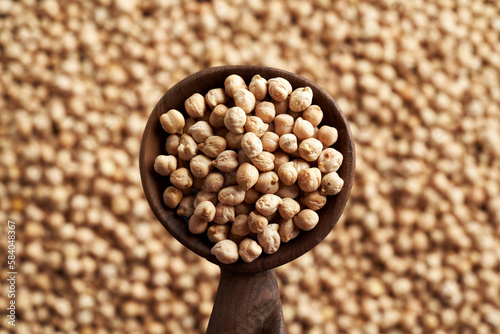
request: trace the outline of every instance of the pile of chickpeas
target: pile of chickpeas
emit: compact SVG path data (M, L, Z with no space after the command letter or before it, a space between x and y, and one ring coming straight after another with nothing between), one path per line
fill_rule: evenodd
M184 108L189 118L185 118L179 110L172 109L160 116L161 127L169 134L165 143L166 155L156 156L154 170L161 175L169 178L170 184L163 193L163 200L166 206L177 211L178 215L189 218L188 226L191 233L198 234L206 233L209 240L215 244L210 252L223 264L235 263L240 258L249 264L263 253L270 254L277 252L282 242L288 242L296 237L301 230L308 231L314 228L319 222L317 211L327 203L327 196L337 195L341 190L344 182L337 173L343 161L343 154L331 147L338 139L337 130L333 127L321 124L323 112L319 106L313 104L313 93L310 87L293 88L286 79L279 77L267 80L257 74L251 80L248 86L242 77L233 73L225 79L224 88L213 88L204 96L196 92L185 101Z

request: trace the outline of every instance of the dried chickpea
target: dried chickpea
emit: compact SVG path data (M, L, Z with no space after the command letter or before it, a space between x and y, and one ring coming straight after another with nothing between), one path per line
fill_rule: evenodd
M323 147L323 144L318 140L314 138L309 138L304 140L300 143L298 151L301 158L302 158L307 161L311 162L317 160L322 151Z
M167 187L163 194L163 200L166 206L172 209L174 209L181 201L183 197L183 194L181 190L173 186L168 186L170 187Z
M251 163L251 159L249 159L246 155L246 153L242 150L238 150L237 155L238 162L241 166L244 163Z
M203 185L202 185L201 189L212 193L216 193L220 191L222 188L224 184L224 177L221 173L215 172L210 172L203 181Z
M285 163L288 162L289 162L290 156L281 150L279 149L273 153L275 158L274 163L274 171L276 172L278 171L280 166Z
M193 215L194 216L191 216L188 222L188 228L191 233L196 234L201 234L207 231L208 226L208 222L204 221Z
M258 155L255 157L251 159L251 161L258 170L262 172L272 171L274 169L274 165L275 157L273 153L263 151Z
M232 172L226 172L224 175L224 187L226 187L238 184L236 178L236 172L238 171L234 171Z
M258 233L257 238L258 242L266 254L271 254L275 253L279 249L280 243L280 236L278 232L279 226L278 224L269 224L262 232Z
M244 261L247 263L251 263L252 262L261 255L262 251L262 247L254 240L250 238L245 238L240 242L239 247L239 255L242 259Z
M241 146L242 150L246 153L247 157L251 159L257 156L263 151L262 144L262 143L260 139L257 135L251 132L246 132L242 138L241 142Z
M217 205L218 201L218 198L217 193L208 192L208 191L201 189L196 195L194 203L194 207L195 207L200 203L203 201L209 201L213 203L215 205Z
M279 145L281 149L285 152L290 154L296 152L298 148L297 137L293 134L283 134L279 139Z
M318 167L322 173L327 173L336 172L340 167L342 163L343 159L343 155L338 151L332 148L325 148L321 153L318 159Z
M266 98L267 92L267 80L263 78L259 75L258 74L253 76L249 85L249 90L255 97L255 99L259 100L263 100Z
M248 204L254 204L258 201L257 200L263 195L255 189L253 188L251 188L246 191L245 196L244 202Z
M209 123L205 121L198 121L188 129L187 133L190 134L197 143L202 143L208 138L214 135L213 130Z
M279 206L283 203L283 201L279 196L272 194L265 194L256 202L255 207L258 212L265 216L267 216L271 215L277 211Z
M183 168L183 167L176 170L170 174L170 181L172 185L179 189L186 189L192 186L193 182L193 180L191 172L186 168Z
M294 166L298 173L304 169L307 169L311 167L309 163L306 161L302 159L298 158L299 159L293 159L292 162Z
M182 160L187 161L191 160L197 153L198 151L198 147L196 141L188 134L183 134L180 138L178 149L179 158Z
M300 191L299 187L296 183L289 186L286 185L281 182L278 190L275 194L280 197L283 198L292 198L294 199L298 197L300 193Z
M198 155L194 157L193 157L190 162L190 170L193 176L197 178L204 178L210 173L213 168L212 161L211 159L204 155Z
M238 167L237 153L234 151L230 150L226 150L218 155L217 157L212 163L216 168L223 172L230 172L235 171Z
M304 169L298 173L298 177L297 182L300 188L305 192L312 192L318 189L321 183L321 171L317 168L313 167L313 168Z
M227 112L229 108L225 105L224 104L220 104L216 106L215 107L210 114L209 121L210 125L211 125L216 128L219 128L224 126L224 119Z
M298 202L291 198L283 198L281 203L278 208L279 213L282 218L286 219L290 219L300 212L300 205Z
M222 105L226 104L229 100L229 96L226 94L224 89L222 88L215 88L210 90L209 90L205 96L205 99L206 103L210 109L214 109L217 105Z
M277 174L273 171L269 171L267 172L261 173L257 182L254 187L258 191L265 194L273 194L278 191L279 185L279 178Z
M225 204L234 206L243 202L245 197L245 191L240 188L242 187L238 186L228 186L230 187L223 188L218 194L218 196L219 202Z
M215 205L212 202L208 201L202 201L195 207L193 216L194 216L200 220L206 222L210 222L214 219L216 211Z
M317 190L313 192L305 193L304 195L301 199L302 204L308 208L312 210L317 211L321 209L326 203L327 202L327 198L326 196L321 194L319 190Z
M185 124L183 130L184 133L187 133L188 129L198 121L198 120L192 117L188 117L185 122Z
M235 218L235 210L234 206L228 205L222 203L218 203L216 206L216 213L214 217L213 221L218 224L226 224L229 222L233 222Z
M181 136L177 134L171 134L166 138L165 147L166 150L169 155L177 156L178 154L178 149L180 142L180 140Z
M288 80L285 79L280 77L279 77L268 80L268 91L271 98L278 102L285 101L292 92L292 87Z
M229 264L233 263L237 261L239 257L238 250L238 245L234 241L227 239L217 242L211 250L211 254L215 256L221 263L225 264Z
M338 137L338 132L334 127L330 127L330 126L325 125L321 127L320 127L318 131L317 139L322 143L324 147L328 147L332 145L337 141Z
M264 123L269 123L273 122L276 115L275 105L271 102L265 101L258 104L257 105L255 109L255 115L261 119Z
M207 236L210 241L214 243L216 243L220 241L228 239L228 236L230 232L230 226L227 224L213 224L208 227L207 232Z
M317 225L319 221L319 217L317 213L314 211L310 209L305 209L301 211L293 218L293 220L294 224L298 226L301 230L308 231L312 229Z
M199 118L203 117L207 108L207 105L204 97L200 94L199 93L195 93L186 100L184 104L185 109L188 115L194 118Z
M289 134L293 132L294 121L293 117L287 114L280 114L275 117L274 121L275 127L275 133L279 135L280 137L285 134Z
M283 101L278 102L278 101L273 100L269 101L274 104L275 110L276 115L282 114L286 114L288 112L289 108L289 98L288 98Z
M252 206L246 203L241 203L235 206L235 216L237 216L243 214L248 216L252 210L253 209Z
M241 108L236 106L228 109L224 117L224 124L227 129L237 134L242 134L245 132L244 128L246 121L246 115L245 111Z
M321 194L326 195L335 195L339 193L342 189L344 182L336 172L332 172L325 175L322 180L321 187Z
M244 135L243 133L241 134L237 134L232 132L228 132L228 133L226 136L227 148L231 149L232 150L237 150L241 149L241 141Z
M167 133L172 134L177 134L175 133L181 134L183 133L183 129L185 125L185 121L184 117L180 111L172 109L163 114L160 117L160 122L162 127Z
M233 91L233 96L235 105L240 108L243 109L246 114L249 114L254 110L256 102L255 96L248 90L246 89L238 89Z
M308 138L312 138L314 134L314 126L308 121L302 118L303 117L298 117L295 121L293 128L293 133L298 139L299 140L303 140Z
M292 111L297 112L301 112L307 109L311 105L313 97L313 90L309 87L305 87L303 88L298 88L293 91L290 96L289 107Z
M211 136L207 138L206 139L206 140L198 145L199 150L203 152L206 155L211 158L216 158L219 154L225 150L227 145L226 141L223 137L217 136Z
M285 243L297 237L300 232L300 228L296 225L294 224L292 219L284 219L280 221L279 226L278 232L280 236L280 240Z
M194 213L194 204L195 196L190 195L190 196L183 197L178 206L177 213L178 215L186 217L191 217Z
M232 233L239 236L245 236L249 234L251 232L248 226L248 215L242 214L238 215L237 215L231 227L231 233Z
M259 233L263 231L267 226L268 224L268 219L263 216L257 212L253 211L249 214L248 219L248 226L251 232L255 233Z
M249 163L244 163L239 166L236 175L236 181L240 186L242 190L246 191L251 188L255 185L259 177L259 171L256 167Z
M286 185L290 185L294 184L297 180L298 174L298 172L294 166L293 162L287 162L280 166L277 173L281 182L282 182Z
M272 132L265 132L261 138L262 143L263 147L263 150L269 152L273 152L277 150L279 146L279 137L276 133Z
M248 116L245 125L245 131L247 132L251 132L255 134L260 138L265 134L269 127L269 125L263 122L259 117L255 116Z
M177 169L177 160L174 156L170 155L160 155L155 158L154 165L154 170L159 174L163 176L168 176L174 171Z
M312 105L303 111L302 117L306 120L310 122L314 127L317 127L321 122L323 118L323 113L321 108L317 105Z
M229 76L225 79L224 84L226 94L230 97L233 97L233 93L235 90L242 89L248 89L244 80L241 76L234 74Z

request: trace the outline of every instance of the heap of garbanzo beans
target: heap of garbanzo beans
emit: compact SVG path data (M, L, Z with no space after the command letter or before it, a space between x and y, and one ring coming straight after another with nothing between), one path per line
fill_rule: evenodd
M195 234L207 233L208 239L215 244L210 252L221 262L227 264L236 262L239 257L249 264L263 253L272 254L278 250L281 242L288 242L297 236L301 230L309 231L319 223L319 215L315 212L326 204L328 195L335 195L341 191L344 182L337 173L343 159L342 154L330 146L337 142L338 134L336 129L327 125L320 126L324 114L319 106L313 104L313 93L310 87L293 88L286 79L279 77L267 80L259 75L254 76L248 86L242 77L232 74L225 79L224 88L213 88L204 96L198 93L192 95L184 102L184 108L189 118L185 119L183 113L172 108L160 117L161 126L168 134L165 145L166 155L158 155L153 168L161 175L169 178L171 185L164 190L163 199L166 206L172 209L177 208L177 214L189 218L189 231Z

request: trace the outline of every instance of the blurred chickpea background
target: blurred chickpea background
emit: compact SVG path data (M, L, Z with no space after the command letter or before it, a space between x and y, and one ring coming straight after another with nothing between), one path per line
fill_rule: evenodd
M11 333L4 314L8 304L6 280L7 218L16 222L17 250L16 333L203 333L207 325L217 287L219 269L184 248L168 234L151 213L141 187L138 166L139 144L148 115L160 97L179 80L206 67L228 64L257 64L290 70L317 82L335 98L349 119L356 140L357 162L355 186L343 217L328 238L309 253L277 270L285 320L291 333L500 333L500 10L497 2L484 0L378 0L287 0L232 0L196 1L166 0L22 1L0 0L0 215L2 278L0 298L1 334Z

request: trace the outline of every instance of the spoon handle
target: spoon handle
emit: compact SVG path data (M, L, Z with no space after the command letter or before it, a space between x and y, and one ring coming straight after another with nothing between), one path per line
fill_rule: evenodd
M211 316L209 322L207 332L209 334L240 333L238 334L253 333L264 333L268 334L281 333L286 333L276 275L273 269L254 274L245 274L233 272L227 269L221 268L221 276Z

